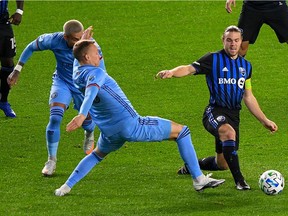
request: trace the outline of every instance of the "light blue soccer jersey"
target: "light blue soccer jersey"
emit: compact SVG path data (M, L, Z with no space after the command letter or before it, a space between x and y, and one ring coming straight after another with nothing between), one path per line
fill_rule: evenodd
M73 82L72 76L73 72L73 65L74 59L72 47L68 47L66 40L64 38L64 32L57 32L55 33L50 33L44 34L40 36L35 40L30 43L25 49L21 55L19 61L25 63L30 57L34 51L39 51L50 50L53 52L56 59L56 69L54 73L61 79L65 82L70 85L70 87L75 89ZM102 56L102 52L100 46L96 43L100 55ZM101 67L105 70L104 61L102 57L101 63Z
M138 114L129 101L124 93L114 79L107 74L106 71L102 70L100 67L96 67L88 65L83 66L75 67L73 76L74 82L77 87L85 96L86 99L90 94L87 90L92 88L96 96L93 101L87 104L87 108L82 106L79 113L86 115L89 111L93 119L101 131L107 136L117 133L124 128L126 128L130 120L135 122L135 118L139 118Z

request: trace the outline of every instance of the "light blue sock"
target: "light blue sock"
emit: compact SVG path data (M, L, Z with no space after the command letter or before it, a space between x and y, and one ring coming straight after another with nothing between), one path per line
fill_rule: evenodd
M87 119L89 120L85 119L82 125L82 128L87 131L91 132L94 131L96 125L92 119Z
M60 139L60 126L63 116L64 112L64 108L57 106L50 108L50 117L49 122L46 128L46 138L48 154L49 158L54 158L56 159L59 141Z
M176 140L180 154L183 160L187 165L188 169L189 169L190 173L194 179L202 175L203 174L201 170L200 169L197 156L193 145L189 128L186 126L185 125L179 134L177 139Z
M66 182L67 185L71 188L78 182L88 174L92 169L92 168L100 162L101 162L103 158L99 157L94 151L92 153L83 158L74 170Z

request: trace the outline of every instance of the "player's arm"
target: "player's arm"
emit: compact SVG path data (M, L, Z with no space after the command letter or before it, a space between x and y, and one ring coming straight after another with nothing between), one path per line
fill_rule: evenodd
M95 85L90 85L86 87L85 92L85 96L82 104L79 111L79 114L72 119L67 125L66 127L66 131L72 131L82 126L82 125L84 121L88 115L90 109L96 96L97 96L99 89L98 85L94 84Z
M245 89L245 91L243 97L244 102L248 109L263 125L265 127L271 131L271 132L275 132L278 130L278 126L272 121L268 119L261 109L259 105L257 100L253 94L251 88L247 88L249 89ZM248 81L249 83L249 80Z
M234 5L232 6L236 7L236 0L226 0L225 8L228 13L231 13L232 11L232 10L231 6Z
M195 74L196 70L192 65L182 65L170 70L163 70L157 73L155 77L158 78L164 79L169 78L175 77L178 78L183 77L189 75Z
M34 51L39 51L49 49L50 43L50 36L48 34L47 38L49 38L47 41L48 41L48 43L44 43L43 37L45 37L45 35L40 36L40 37L28 44L21 54L18 62L14 69L14 71L8 76L7 81L7 82L11 87L16 84L19 78L20 73L24 65L29 59L32 55ZM40 46L40 42L41 44L41 49ZM40 39L41 41L41 42L39 41Z
M24 4L24 0L17 0L16 3L17 8L15 13L9 18L10 23L15 25L19 25L20 24L22 20L23 10Z

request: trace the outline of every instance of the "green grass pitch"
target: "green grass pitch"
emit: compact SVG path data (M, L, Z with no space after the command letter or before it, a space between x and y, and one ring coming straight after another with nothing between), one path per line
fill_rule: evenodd
M224 215L243 216L287 215L288 208L286 189L280 196L267 196L258 189L258 176L267 169L277 169L288 179L287 162L288 147L287 117L287 66L288 44L279 44L274 32L265 25L261 30L257 43L250 47L247 57L253 64L253 75L252 79L253 91L266 115L278 124L280 130L275 134L270 134L244 107L241 113L241 140L239 153L241 168L252 190L243 192L235 190L230 171L214 172L214 178L226 178L226 183L218 188L200 193L194 191L190 177L177 176L176 171L182 164L175 142L149 143L128 143L120 150L111 154L102 162L65 197L55 197L52 192L64 182L84 155L82 150L83 130L70 133L65 132L65 126L76 113L71 107L66 113L62 124L56 175L52 178L45 178L40 175L47 158L45 138L45 128L49 119L48 99L51 83L51 77L55 67L55 60L51 52L43 52L35 53L22 70L19 82L11 91L9 101L17 114L17 119L8 119L0 112L0 143L1 149L0 164L0 215L25 215L30 216L47 215L88 215L92 216L137 215L167 215L220 216ZM27 44L43 33L61 31L63 23L70 19L79 19L86 27L94 25L94 36L102 47L108 72L116 79L140 114L161 116L189 126L193 136L193 141L199 157L214 155L213 137L206 132L201 123L203 111L208 102L208 93L204 76L198 76L167 80L154 80L154 74L163 69L169 69L182 64L188 64L210 51L215 51L222 48L220 37L226 26L236 24L242 4L239 0L232 14L227 14L224 8L225 1L61 1L25 1L23 23L14 29L17 42L17 54L15 62ZM15 11L15 4L12 0L9 4L10 12Z

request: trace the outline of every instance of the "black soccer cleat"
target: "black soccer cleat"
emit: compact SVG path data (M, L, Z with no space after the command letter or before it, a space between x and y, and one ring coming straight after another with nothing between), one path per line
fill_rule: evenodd
M185 163L183 167L180 168L177 172L178 175L186 175L190 174L189 170L186 163Z
M239 181L236 183L236 189L239 190L251 190L250 186L248 185L244 179Z

